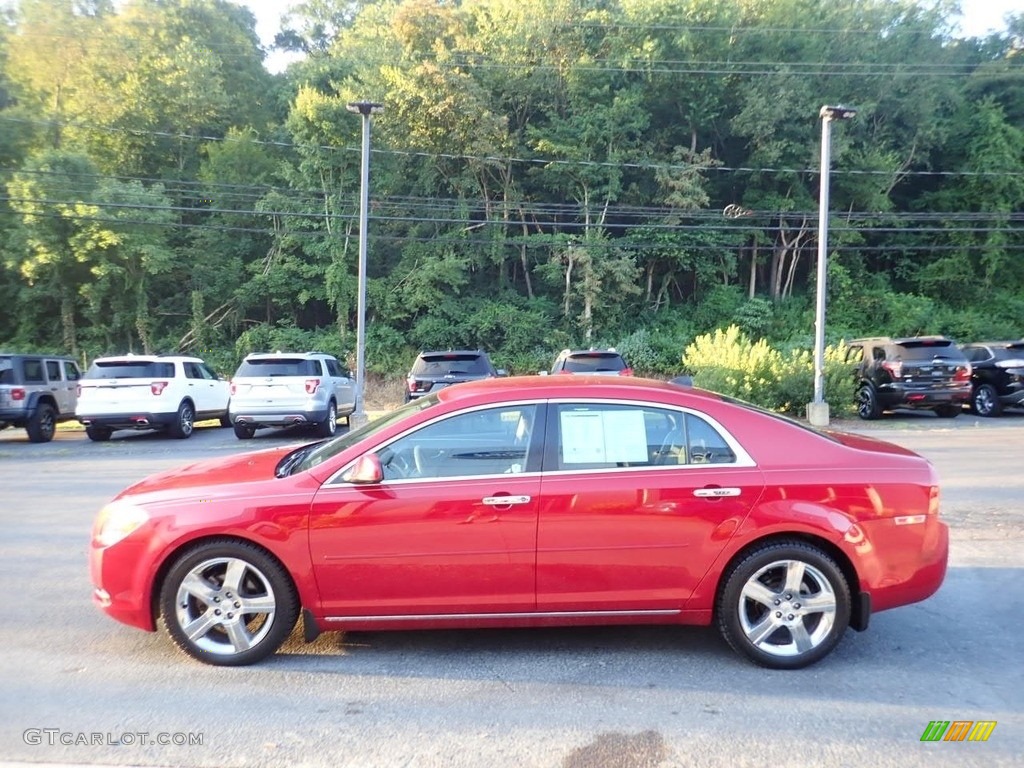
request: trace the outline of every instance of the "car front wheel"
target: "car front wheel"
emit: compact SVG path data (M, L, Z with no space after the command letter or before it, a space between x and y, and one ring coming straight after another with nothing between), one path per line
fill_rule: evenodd
M254 663L274 653L289 635L297 619L299 604L291 579L282 566L262 549L249 543L221 540L202 544L183 553L173 564L162 586L160 597L161 615L168 633L177 646L186 653L203 662L220 666L240 666Z
M973 394L971 403L973 409L979 416L988 417L994 417L999 416L1002 410L1002 405L999 399L998 394L993 386L989 384L982 384L976 388Z
M758 664L775 669L798 669L819 661L835 647L849 624L851 605L849 585L835 561L816 546L797 541L785 541L767 544L751 551L726 574L715 610L721 633L734 650Z

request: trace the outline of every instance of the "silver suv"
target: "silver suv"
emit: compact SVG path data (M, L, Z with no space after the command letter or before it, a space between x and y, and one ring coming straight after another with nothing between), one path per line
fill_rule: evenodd
M9 426L25 429L31 442L48 442L54 438L57 422L74 419L80 369L71 357L57 356L0 353L0 430Z
M238 439L251 439L259 427L313 425L320 437L331 437L336 433L338 417L349 417L355 408L355 382L334 356L318 352L296 353L252 353L244 359L231 381L230 420Z

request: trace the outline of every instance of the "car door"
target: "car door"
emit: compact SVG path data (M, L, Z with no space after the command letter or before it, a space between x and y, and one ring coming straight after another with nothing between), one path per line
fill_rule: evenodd
M371 485L347 484L339 473L320 488L311 507L310 552L325 614L336 619L343 617L519 613L535 610L535 554L542 432L536 432L537 403L468 410L436 420L375 449L385 471L383 482Z
M210 388L211 396L209 410L219 414L227 412L230 395L230 386L229 382L223 379L206 363L200 363L199 367L204 379L210 382Z
M76 363L71 361L62 361L64 376L67 392L67 404L61 404L61 414L73 415L77 404L78 383L81 378L81 373Z
M653 405L607 402L564 402L550 404L538 524L537 582L538 611L679 611L763 491L763 476L745 451L709 418L691 412Z
M326 359L326 363L329 375L333 384L333 389L337 406L339 412L344 413L355 409L355 390L354 383L346 370L342 369L338 362L333 359Z
M74 400L68 387L77 387L75 383L66 381L60 360L48 358L45 362L45 368L48 381L48 387L56 402L59 414L65 414L74 411Z

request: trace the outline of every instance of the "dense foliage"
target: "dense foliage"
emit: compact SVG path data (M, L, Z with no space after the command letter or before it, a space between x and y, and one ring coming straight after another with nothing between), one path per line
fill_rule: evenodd
M251 13L223 0L21 0L0 37L0 347L62 350L85 356L124 351L201 351L224 369L249 349L314 346L351 357L355 339L361 122L345 105L366 99L385 105L373 119L368 287L368 366L379 374L403 374L418 348L480 346L511 371L537 371L565 346L616 344L640 372L672 375L683 368L683 352L696 337L730 325L795 355L786 365L799 367L812 341L822 104L854 104L858 116L832 126L828 340L868 334L948 333L960 339L1024 336L1024 15L989 39L957 39L949 23L955 3L902 0L520 0L319 1L297 4L277 40L306 57L280 76L267 73Z

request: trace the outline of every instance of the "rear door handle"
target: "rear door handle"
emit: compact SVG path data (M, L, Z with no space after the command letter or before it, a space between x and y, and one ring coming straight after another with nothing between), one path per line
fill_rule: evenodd
M506 496L497 496L485 497L481 500L484 505L491 506L506 506L522 504L528 504L531 500L531 496L525 495L512 496L511 494Z
M693 491L694 496L700 498L714 498L735 497L740 495L742 489L734 487L705 487Z

